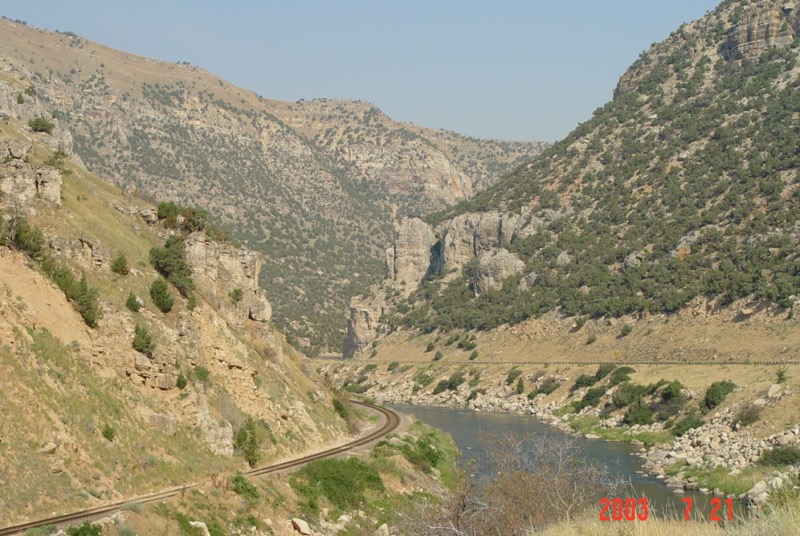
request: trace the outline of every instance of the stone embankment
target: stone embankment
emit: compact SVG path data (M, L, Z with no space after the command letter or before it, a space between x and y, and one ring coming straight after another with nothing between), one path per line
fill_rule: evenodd
M677 493L689 490L699 490L706 493L724 494L720 489L712 490L702 487L695 476L689 477L683 471L667 476L668 469L677 466L711 470L720 466L734 476L756 463L767 449L792 445L800 447L800 424L766 437L756 437L748 428L735 423L740 402L708 416L702 426L690 430L667 445L647 448L634 437L642 432L664 432L663 424L659 422L648 425L634 425L623 431L623 436L631 437L631 444L641 446L639 454L644 460L644 470L663 481ZM551 374L533 378L522 376L533 389L556 381L561 387L551 396L540 395L531 399L525 394L517 393L514 382L509 383L502 378L470 384L468 376L454 389L447 389L436 394L429 388L420 388L419 378L401 377L379 371L361 384L369 387L363 394L385 403L420 405L470 409L476 411L503 412L530 415L567 433L576 434L569 424L570 416L559 416L557 411L574 399L580 399L584 390L578 390L572 398L562 387L571 381L566 376ZM739 497L744 504L757 506L765 502L770 491L776 490L800 474L800 467L794 466L775 472ZM775 405L790 393L789 388L776 384L770 387L764 397L754 400L751 404L763 408ZM583 409L578 415L600 417L599 427L604 428L624 427L621 415L600 416L600 409L596 407ZM335 375L334 379L339 385L347 379L347 371ZM599 439L600 435L586 434L587 439ZM605 398L611 397L614 387L606 392ZM697 398L697 393L688 392L689 398Z

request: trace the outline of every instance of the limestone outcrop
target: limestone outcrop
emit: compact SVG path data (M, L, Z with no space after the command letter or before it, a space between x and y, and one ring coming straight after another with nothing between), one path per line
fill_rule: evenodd
M397 283L403 290L404 295L408 295L431 269L434 253L432 249L437 241L431 227L418 218L404 218L396 229L396 239L394 245L386 250L386 264L387 278Z
M366 348L380 333L380 319L385 310L385 304L380 300L372 300L357 296L350 301L347 329L343 346L343 355L349 356Z
M2 192L2 205L14 213L28 214L34 211L35 200L40 199L58 206L61 204L61 191L63 180L61 173L58 169L46 166L35 170L27 161L32 147L31 143L23 143L8 139L1 139L0 144L0 192Z
M488 290L495 290L502 287L503 280L511 276L521 273L525 267L525 263L514 254L503 248L501 248L496 251L480 257L477 271L474 283L474 289L476 296Z
M268 322L271 316L271 306L259 284L258 278L263 262L263 256L253 251L214 241L203 233L192 233L186 240L186 255L193 272L192 276L201 294L223 313L228 321L237 326L241 326L248 319L260 322Z
M728 34L722 49L723 54L726 58L735 60L742 59L757 59L764 51L774 48L782 48L790 46L796 38L796 29L792 26L797 23L797 15L791 5L762 13L758 12L745 17Z

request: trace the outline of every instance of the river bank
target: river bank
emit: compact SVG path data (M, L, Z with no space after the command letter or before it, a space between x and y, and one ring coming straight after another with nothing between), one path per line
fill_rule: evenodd
M794 413L799 406L795 380L773 383L774 370L762 366L714 367L665 367L661 366L607 367L609 375L590 383L591 377L600 375L597 365L579 367L495 366L470 363L413 365L400 363L336 362L323 367L337 385L385 403L458 408L481 412L501 412L530 415L566 433L579 434L585 437L626 442L638 447L645 471L664 482L676 494L697 490L710 495L736 497L750 505L762 505L772 491L797 481L798 466L771 466L759 464L765 453L782 448L800 448L800 425ZM703 410L702 421L676 435L675 428L690 415L699 415L710 383L721 377L735 378L736 388L717 408ZM647 406L656 410L652 424L634 424L627 422L628 408L618 407L621 391L638 385L650 387L643 399ZM665 413L671 406L663 401L668 385L681 386L676 398L682 406L666 419ZM746 410L757 416L756 422L742 423L741 414ZM624 380L614 383L614 370L624 370ZM795 371L789 371L785 376L797 378Z

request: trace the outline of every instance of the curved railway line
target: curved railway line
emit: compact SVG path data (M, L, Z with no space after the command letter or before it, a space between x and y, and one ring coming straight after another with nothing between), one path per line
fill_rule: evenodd
M381 414L385 421L380 428L363 437L349 443L296 459L242 472L247 476L261 476L299 467L313 461L343 453L357 447L366 445L396 429L400 423L400 418L397 413L389 409L367 403L354 401L352 403L368 408ZM17 534L29 529L49 525L58 525L87 520L111 513L121 509L124 505L133 503L144 504L160 501L177 496L188 490L198 486L200 484L195 483L168 490L131 498L115 503L94 508L11 526L0 529L0 536Z

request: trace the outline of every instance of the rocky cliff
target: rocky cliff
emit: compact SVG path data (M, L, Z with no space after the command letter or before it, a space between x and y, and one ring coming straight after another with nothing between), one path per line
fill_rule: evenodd
M544 144L478 140L448 132L395 122L369 103L320 99L290 103L270 100L232 85L195 66L160 62L108 49L77 36L47 32L0 19L4 38L0 44L0 70L15 84L0 91L0 109L25 121L43 114L57 125L55 133L71 131L75 137L75 148L88 167L132 194L209 208L239 241L265 254L261 277L263 285L279 282L270 293L274 321L312 352L340 346L344 326L342 314L350 297L380 280L384 245L391 241L391 222L409 213L420 214L466 199L542 149Z

